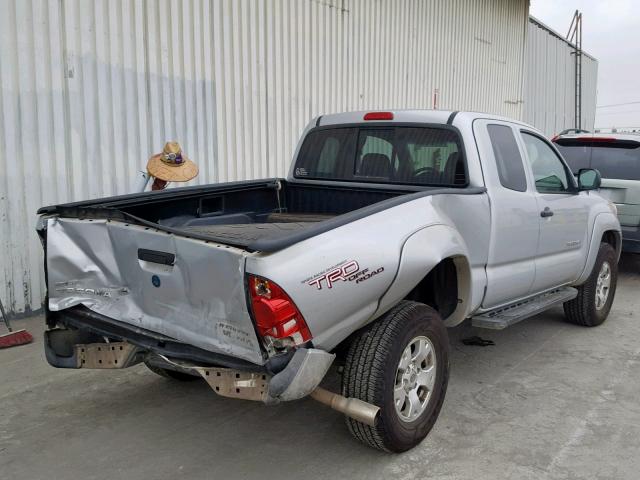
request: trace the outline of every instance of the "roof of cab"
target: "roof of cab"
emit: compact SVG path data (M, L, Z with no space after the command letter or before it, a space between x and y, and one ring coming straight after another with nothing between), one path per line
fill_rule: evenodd
M478 118L493 120L503 121L517 124L531 128L533 127L515 119L485 113L442 110L416 109L379 109L375 110L363 110L323 115L316 118L315 122L316 126L326 126L333 125L363 123L372 124L384 122L407 123L415 123L454 124L458 122L471 122ZM371 112L392 112L394 116L393 120L364 120L364 115Z

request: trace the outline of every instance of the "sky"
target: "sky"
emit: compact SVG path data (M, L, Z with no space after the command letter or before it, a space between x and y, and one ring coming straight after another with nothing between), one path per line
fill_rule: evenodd
M583 36L583 50L598 59L597 106L595 128L625 127L640 127L640 0L530 0L530 14L561 34L566 35L576 8L582 12ZM608 107L620 104L626 105Z

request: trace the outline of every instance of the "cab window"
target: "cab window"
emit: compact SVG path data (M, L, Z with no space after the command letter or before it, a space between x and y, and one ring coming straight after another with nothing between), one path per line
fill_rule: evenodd
M527 182L524 167L518 146L512 129L506 125L492 124L487 126L488 133L491 141L498 171L500 182L505 188L516 191L523 192L527 191Z
M570 191L572 186L565 166L559 157L552 148L543 140L537 136L522 131L522 135L527 153L527 159L533 173L537 191L541 193L565 193Z

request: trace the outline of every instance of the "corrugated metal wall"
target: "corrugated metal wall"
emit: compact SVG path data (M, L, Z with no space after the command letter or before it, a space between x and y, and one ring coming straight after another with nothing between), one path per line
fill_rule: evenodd
M167 139L177 139L201 168L200 183L285 175L299 133L312 116L341 110L408 107L431 108L434 88L439 90L438 107L492 112L522 118L527 0L101 0L0 0L0 296L14 313L40 307L44 292L41 265L41 248L34 232L35 210L42 205L129 192L136 173Z
M568 128L575 128L575 72L574 49L567 41L533 18L529 23L526 53L525 86L523 118L525 122L532 124L550 136ZM582 54L582 129L593 130L595 119L597 76L598 61L586 54Z

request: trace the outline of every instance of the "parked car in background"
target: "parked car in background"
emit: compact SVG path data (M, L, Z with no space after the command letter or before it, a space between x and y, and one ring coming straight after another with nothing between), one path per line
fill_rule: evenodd
M577 134L557 135L553 140L572 170L574 174L578 174L579 170L585 168L597 169L600 173L602 178L600 194L616 205L623 235L622 251L640 253L640 135L634 134L623 134L607 133L605 134Z
M591 133L587 130L580 129L574 128L570 128L562 131L557 135L561 135L578 134L586 134Z

